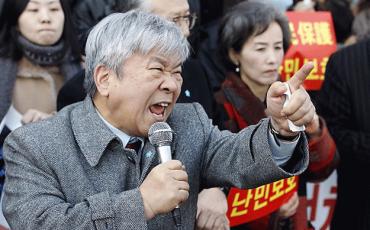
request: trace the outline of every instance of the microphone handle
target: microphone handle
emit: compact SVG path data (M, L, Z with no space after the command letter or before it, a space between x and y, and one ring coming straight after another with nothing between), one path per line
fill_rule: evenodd
M159 155L161 163L164 163L172 159L171 151L171 147L168 143L167 145L163 145L159 146L156 147L156 150ZM173 211L172 209L172 215L177 229L180 230L182 229L181 217L181 213L179 205L177 205Z
M171 150L171 146L169 145L160 145L162 146L158 146L157 145L156 150L159 155L161 163L164 163L170 160L172 160Z

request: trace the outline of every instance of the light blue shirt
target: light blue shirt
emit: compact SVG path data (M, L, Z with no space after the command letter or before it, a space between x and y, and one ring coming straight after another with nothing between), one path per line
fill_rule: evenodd
M271 148L272 154L272 156L277 165L282 166L291 158L293 154L301 134L299 132L299 136L292 141L285 141L274 137L273 133L269 130L268 140Z
M136 138L140 140L141 142L141 146L139 151L139 153L142 148L144 143L144 142L143 138L137 137L132 137L128 135L122 131L112 125L107 121L104 118L99 112L96 108L96 111L99 116L102 120L107 126L121 141L124 148L125 148L128 143L129 143L130 139Z

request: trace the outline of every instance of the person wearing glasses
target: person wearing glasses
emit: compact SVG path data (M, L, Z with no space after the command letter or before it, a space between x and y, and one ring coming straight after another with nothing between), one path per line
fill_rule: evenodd
M199 102L203 107L210 118L214 118L215 110L215 105L209 84L208 77L199 63L197 59L190 57L183 65L183 71L182 73L184 80L181 93L178 102L180 103ZM197 18L196 14L190 12L190 8L187 0L145 0L141 1L137 1L137 4L133 4L134 1L130 1L132 8L123 5L115 9L118 12L124 12L129 10L138 8L148 12L150 12L163 17L179 26L183 35L188 38L191 30L195 25ZM57 106L59 110L67 105L83 100L86 95L86 93L83 88L84 71L83 71L64 85L58 96ZM85 39L83 38L88 36L86 35L79 35L81 46L84 47Z
M188 103L197 102L201 104L210 118L214 118L215 114L215 101L209 85L208 78L203 70L200 63L197 59L190 57L183 63L182 72L183 82L180 95L176 103ZM229 229L229 222L226 215L227 207L226 195L218 188L204 189L199 195L197 218L197 224L199 229ZM195 14L190 12L190 8L187 0L143 0L138 7L145 11L153 13L175 23L180 29L183 35L188 38L190 35L191 30L194 26L197 18ZM60 91L58 98L58 110L68 105L82 100L86 97L86 93L83 87L85 72L81 73L69 81L65 85Z

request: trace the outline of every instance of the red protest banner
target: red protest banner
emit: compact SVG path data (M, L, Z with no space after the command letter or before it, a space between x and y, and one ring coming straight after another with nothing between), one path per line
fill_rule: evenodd
M283 81L289 80L298 69L306 62L311 61L314 63L314 69L305 81L304 86L307 90L320 90L324 77L325 69L329 56L336 51L336 42L334 29L331 14L328 12L288 12L287 16L289 20L289 25L292 35L292 46L288 49L279 71Z
M228 197L228 210L227 215L229 219L231 227L251 221L267 215L278 209L278 208L290 198L297 189L298 183L298 177L295 176L290 178L284 179L252 189L243 190L235 188L231 188Z

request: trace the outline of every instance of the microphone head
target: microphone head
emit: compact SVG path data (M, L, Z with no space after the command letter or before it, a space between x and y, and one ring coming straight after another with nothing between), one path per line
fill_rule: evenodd
M148 138L151 144L156 147L166 145L170 145L173 139L173 132L170 126L165 122L155 122L149 129L148 134Z

